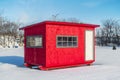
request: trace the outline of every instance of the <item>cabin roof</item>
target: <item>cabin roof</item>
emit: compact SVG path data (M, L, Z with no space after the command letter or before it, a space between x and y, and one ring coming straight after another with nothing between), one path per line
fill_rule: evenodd
M20 30L21 30L32 27L33 26L43 24L56 25L61 25L74 26L79 26L82 27L80 26L85 27L91 27L95 28L100 26L101 25L92 24L80 23L72 22L68 22L54 21L44 21L42 22L41 22L30 25L20 28Z

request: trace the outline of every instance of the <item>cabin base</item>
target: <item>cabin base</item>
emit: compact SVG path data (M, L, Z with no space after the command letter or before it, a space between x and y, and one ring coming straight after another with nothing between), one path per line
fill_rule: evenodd
M29 63L24 63L24 66L30 68L32 68L32 65L28 64Z
M87 64L83 64L71 65L64 66L54 67L46 67L42 66L38 66L37 65L38 69L46 71L48 70L61 69L67 68L78 67L88 65L86 66L91 66L93 64L91 63ZM24 62L24 66L29 67L27 68L32 68L33 65L32 65L25 63Z
M38 68L41 70L50 70L59 69L70 68L83 66L88 65L86 66L91 66L93 64L79 64L77 65L71 65L65 66L53 67L49 67L49 68L41 66Z

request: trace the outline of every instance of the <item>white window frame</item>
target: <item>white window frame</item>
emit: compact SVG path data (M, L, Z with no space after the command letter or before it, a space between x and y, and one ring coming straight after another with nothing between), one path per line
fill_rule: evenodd
M74 36L67 35L57 35L56 38L56 47L59 48L77 48L78 46L78 36ZM67 41L64 41L62 38L62 41L58 41L58 37L63 37L61 38L66 37L67 39ZM74 37L76 38L76 41L75 41L71 40L73 41L68 41L68 39L69 37L73 38ZM62 46L59 46L58 43L61 42L61 44L62 42ZM68 43L71 42L73 44L69 46ZM68 44L66 46L64 45L63 44L64 42ZM73 45L74 42L76 42L76 45Z

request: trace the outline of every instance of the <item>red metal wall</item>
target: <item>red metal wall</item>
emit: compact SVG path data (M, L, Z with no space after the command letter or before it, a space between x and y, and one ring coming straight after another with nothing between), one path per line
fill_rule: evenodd
M45 46L46 48L45 44L46 40L45 42L46 35L45 37L45 24L38 24L36 25L32 25L28 27L30 28L25 28L24 36L25 40L24 38L25 44L25 48L24 46L25 50L24 48L25 52L23 53L25 53L24 57L25 59L24 60L26 61L24 62L32 65L41 65L45 66L46 59L45 58L46 55L44 54L46 53ZM26 36L32 36L33 35L42 35L43 39L43 47L41 48L27 48L26 45Z
M46 67L56 67L70 65L84 64L87 63L92 62L94 61L85 62L85 55L84 57L85 51L85 30L93 30L95 29L91 27L90 29L90 27L86 28L88 27L72 26L58 25L54 25L50 24L52 25L48 24L50 25L46 25ZM69 35L74 36L78 36L78 47L76 48L57 48L56 45L56 36L59 35L64 35L71 36Z

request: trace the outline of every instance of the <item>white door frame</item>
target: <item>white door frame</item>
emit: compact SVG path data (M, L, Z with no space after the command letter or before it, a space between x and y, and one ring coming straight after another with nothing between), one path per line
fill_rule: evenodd
M92 30L85 30L85 61L89 61L94 60L94 31Z

